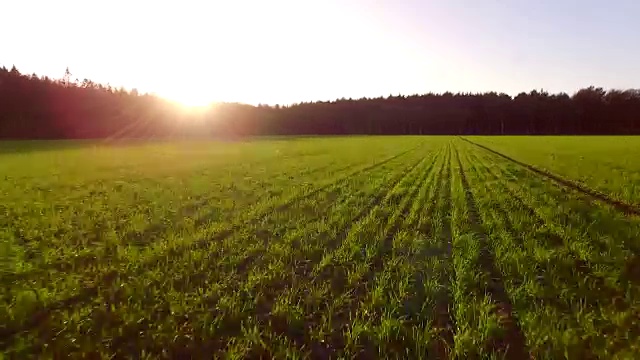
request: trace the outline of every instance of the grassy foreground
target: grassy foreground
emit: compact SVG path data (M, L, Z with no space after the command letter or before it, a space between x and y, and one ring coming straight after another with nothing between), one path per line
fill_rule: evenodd
M640 197L634 187L640 179L640 169L621 148L640 149L640 138L416 137L354 137L344 138L277 139L236 142L132 143L128 144L70 143L3 143L0 148L0 352L11 358L39 356L62 358L175 358L179 357L378 358L639 358L640 354Z

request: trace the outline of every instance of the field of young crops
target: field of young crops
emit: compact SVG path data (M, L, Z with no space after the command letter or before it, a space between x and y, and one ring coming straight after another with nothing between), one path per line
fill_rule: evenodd
M169 142L113 144L84 142L0 143L0 353L9 358L47 357L66 358L174 358L218 356L232 358L534 358L640 358L640 161L640 138L628 137L340 137L332 138L301 138L222 142Z

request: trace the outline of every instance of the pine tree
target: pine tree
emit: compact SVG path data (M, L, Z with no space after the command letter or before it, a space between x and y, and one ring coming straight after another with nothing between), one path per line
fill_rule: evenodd
M69 68L67 67L64 74L62 81L63 85L67 87L70 86L71 82L71 78L72 74L70 72Z

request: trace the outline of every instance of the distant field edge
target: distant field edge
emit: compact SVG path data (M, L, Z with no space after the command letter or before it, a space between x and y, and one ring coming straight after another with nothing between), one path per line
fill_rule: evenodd
M530 164L525 163L483 145L470 140L464 137L459 137L464 141L505 159L529 170L541 176L554 181L564 186L588 196L594 199L602 202L628 215L640 216L640 207L613 198L606 194L590 188L576 181L564 178L558 175L548 171L540 169Z

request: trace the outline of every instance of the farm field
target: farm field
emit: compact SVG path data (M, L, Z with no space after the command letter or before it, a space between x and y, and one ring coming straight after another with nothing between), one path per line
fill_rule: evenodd
M640 138L631 136L547 136L538 138L534 141L523 141L523 137L515 136L491 137L474 137L474 141L508 156L550 171L593 189L607 194L614 198L631 204L640 205L640 163L638 159L640 152Z
M236 142L70 143L5 143L0 145L0 352L9 358L45 357L66 358L177 358L190 357L267 358L586 358L639 358L640 354L640 191L634 187L640 179L640 166L631 160L633 151L640 150L640 137L475 137L389 137L282 138Z

